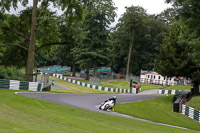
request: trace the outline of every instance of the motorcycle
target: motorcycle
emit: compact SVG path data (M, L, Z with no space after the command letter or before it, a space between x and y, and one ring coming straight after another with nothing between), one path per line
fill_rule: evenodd
M101 104L99 108L101 110L105 111L109 109L112 109L114 106L116 102L116 97L112 98L111 98L107 100L102 103Z

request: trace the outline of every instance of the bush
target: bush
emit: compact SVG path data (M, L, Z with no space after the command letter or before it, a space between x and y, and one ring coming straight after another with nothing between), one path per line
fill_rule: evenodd
M0 79L4 79L15 80L23 80L23 75L21 71L15 67L8 67L0 66Z

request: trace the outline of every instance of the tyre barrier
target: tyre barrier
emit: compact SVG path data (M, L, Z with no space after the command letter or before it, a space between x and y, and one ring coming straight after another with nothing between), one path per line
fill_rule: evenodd
M183 103L182 106L182 110L181 114L182 114L200 123L200 111L193 108L185 105Z
M53 74L53 76L66 81L82 86L89 88L90 88L103 91L117 92L120 93L127 93L136 94L137 92L136 88L127 89L115 88L104 87L90 84L82 82L68 78L67 78L63 76L61 75L63 74ZM141 90L141 89L140 87L138 92L142 91Z
M173 112L176 112L181 113L181 114L186 116L198 122L200 122L200 111L193 108L185 105L185 103L191 99L192 95L192 91L186 90L165 90L159 89L158 92L158 94L172 94L176 95L174 96L172 101L173 103Z
M177 113L181 112L182 107L180 106L183 104L184 104L190 100L192 96L191 93L191 91L189 90L183 90L181 91L175 95L174 95L172 100L173 104L173 112L179 112Z
M42 87L42 84L38 82L30 82L24 81L12 80L0 79L0 89L4 89L19 90L24 90L37 91L41 91Z
M173 94L174 95L182 91L183 90L166 90L158 89L158 94Z

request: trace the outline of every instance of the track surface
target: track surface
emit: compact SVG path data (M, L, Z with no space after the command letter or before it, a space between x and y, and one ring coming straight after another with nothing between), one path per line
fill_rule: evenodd
M113 96L115 95L113 94L73 94L47 93L25 93L21 92L23 93L18 93L18 94L29 97L38 99L55 103L60 104L67 105L83 109L97 112L101 112L106 113L105 111L101 111L94 106L99 105L104 101ZM165 95L143 95L125 94L115 94L116 97L117 95L117 103L123 103L139 101L144 100L151 99L164 96Z
M56 85L52 85L52 88L59 89L66 89L70 90L71 89L63 87Z
M104 101L113 96L117 96L117 103L124 103L133 102L151 99L165 96L165 95L145 94L72 94L48 93L44 93L26 92L17 92L16 94L22 95L24 96L42 100L51 102L59 104L66 105L74 107L92 111L96 112L100 112L103 113L117 116L142 121L159 125L163 125L165 126L179 128L184 129L188 129L186 128L180 127L166 124L154 122L147 120L142 119L118 113L110 111L103 111L98 109L98 105L99 105Z

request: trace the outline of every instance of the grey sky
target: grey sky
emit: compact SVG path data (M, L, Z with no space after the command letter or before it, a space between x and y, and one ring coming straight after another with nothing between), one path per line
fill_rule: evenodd
M164 10L172 6L170 4L166 4L165 1L166 0L113 0L115 4L115 6L119 9L115 12L117 12L117 16L114 23L111 25L115 25L116 24L118 20L125 11L125 7L127 6L128 7L133 5L134 6L140 6L144 8L146 10L147 10L148 15L149 14L158 14L162 12Z
M115 22L111 25L114 26L117 22L118 20L125 11L125 7L127 6L128 7L133 5L134 6L138 6L138 5L142 7L147 10L147 13L150 14L158 14L160 13L167 8L171 7L171 5L170 4L166 4L165 1L166 0L114 0L112 1L116 4L114 5L119 9L115 12L117 12L117 17L115 18ZM19 7L16 11L13 9L11 9L10 13L15 14L17 14L20 10L25 9L20 5L17 6ZM33 1L31 0L29 1L29 5L33 6L32 5Z

